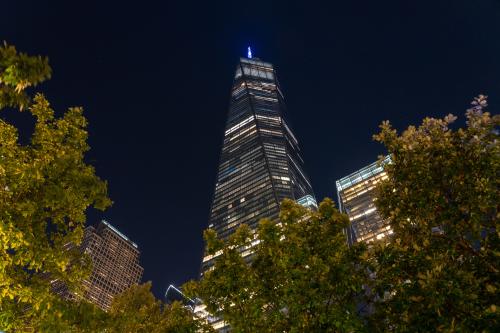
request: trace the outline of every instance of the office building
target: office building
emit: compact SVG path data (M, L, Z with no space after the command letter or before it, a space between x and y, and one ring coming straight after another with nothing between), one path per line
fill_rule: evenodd
M278 219L281 201L288 197L310 207L316 207L316 202L310 182L305 173L297 139L284 118L285 110L284 98L277 79L275 70L272 64L252 57L250 51L248 58L240 58L236 68L231 94L230 106L227 119L214 194L209 219L209 228L215 230L220 239L227 239L241 224L247 224L254 230L262 218ZM202 273L213 266L213 256L205 256L202 265Z
M350 245L356 242L363 242L368 243L385 238L393 233L389 221L382 219L377 210L375 204L375 195L374 191L377 183L387 178L387 174L384 170L384 165L391 162L390 156L386 156L381 163L377 162L371 164L337 181L336 185L340 210L348 215L351 223L350 227L346 230L347 238Z
M286 111L283 94L278 82L273 65L257 58L253 58L249 47L248 58L239 58L234 77L229 108L214 194L209 219L209 228L214 230L220 239L227 239L241 224L248 224L254 231L262 217L278 221L281 201L286 198L294 200L303 205L315 210L317 206L311 184L304 170L304 162L301 156L298 141L284 117ZM221 318L215 317L206 311L206 306L198 301L194 310L195 317L208 322L219 333L230 332L230 326ZM205 255L202 262L202 274L213 267L215 256ZM242 255L250 262L252 249L245 249Z
M104 220L95 229L92 225L85 229L84 239L81 246L82 251L89 255L93 264L93 269L89 279L84 281L84 298L100 307L104 310L108 310L111 305L113 298L133 285L140 283L144 269L139 264L139 257L140 253L136 244L110 224Z

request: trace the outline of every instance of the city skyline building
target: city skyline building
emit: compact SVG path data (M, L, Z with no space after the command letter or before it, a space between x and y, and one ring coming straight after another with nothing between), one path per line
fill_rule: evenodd
M351 223L346 230L347 240L350 245L356 242L364 242L368 244L374 241L385 238L393 233L389 221L382 219L377 210L375 204L375 195L374 191L377 183L387 178L387 174L384 170L384 165L391 162L390 156L386 156L381 162L375 162L341 179L336 181L336 187L340 211L347 214Z
M102 220L96 228L90 226L85 229L84 238L81 247L82 251L91 257L93 265L92 273L89 278L83 281L84 291L83 297L89 301L95 304L105 311L109 310L114 297L127 289L131 286L140 282L143 274L143 269L139 263L140 252L136 244L105 220Z
M287 198L295 200L309 207L317 207L311 184L304 171L304 162L301 157L297 139L284 118L286 109L283 94L280 88L273 65L257 58L253 58L249 47L248 58L240 58L235 73L232 89L229 109L221 152L216 183L210 211L209 228L215 231L220 239L226 240L241 224L246 224L255 229L260 219L267 218L274 220L278 219L281 200ZM204 256L202 263L201 274L213 266L213 256Z
M295 200L300 204L313 209L317 209L317 203L309 180L304 170L304 162L301 156L297 139L291 130L284 117L286 110L283 93L280 88L273 65L253 57L249 46L246 58L240 58L234 76L230 102L213 198L210 209L209 228L215 231L219 239L226 240L241 224L247 224L252 230L256 229L259 221L263 218L278 221L281 201L286 198ZM230 333L230 327L223 319L213 316L206 310L206 306L200 301L194 308L195 317L206 321L219 333ZM202 260L201 274L213 268L215 256L205 254ZM242 255L246 260L251 261L252 247L242 249Z

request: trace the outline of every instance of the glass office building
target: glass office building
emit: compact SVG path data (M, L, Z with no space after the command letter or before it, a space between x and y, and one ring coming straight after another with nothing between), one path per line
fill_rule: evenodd
M304 171L303 164L297 140L284 118L285 108L283 95L277 80L273 65L255 58L241 58L236 69L231 95L230 105L225 129L224 138L209 220L209 228L215 230L219 238L227 239L240 224L247 224L254 230L261 218L278 219L280 202L286 198L297 200L310 207L314 207L316 203L310 182ZM214 258L205 255L202 265L202 273L212 266Z
M376 209L374 199L374 192L376 184L382 180L386 179L387 175L383 167L386 164L391 162L390 156L386 156L382 163L376 162L371 164L337 181L336 182L337 191L340 210L348 215L351 223L350 227L347 231L347 238L350 245L356 242L363 242L368 243L385 238L393 233L388 221L381 218Z

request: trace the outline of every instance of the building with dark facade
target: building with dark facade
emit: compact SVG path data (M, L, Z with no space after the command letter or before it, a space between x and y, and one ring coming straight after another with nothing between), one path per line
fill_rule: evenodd
M382 163L376 162L371 164L337 181L336 186L340 210L348 215L351 225L346 231L349 244L357 242L364 242L368 244L374 241L385 238L393 233L389 221L382 219L376 209L374 191L377 183L388 178L383 166L391 161L390 156L386 156Z
M277 220L281 201L286 198L296 200L310 207L316 207L316 202L310 181L305 173L297 139L292 132L284 117L285 111L284 97L279 85L273 65L256 58L252 58L249 52L249 57L240 59L236 69L231 94L230 106L227 119L214 194L209 219L209 228L215 230L220 239L226 239L242 224L246 224L255 229L260 219L265 218ZM213 258L205 255L202 265L202 273L213 265Z
M81 246L83 251L90 256L93 264L93 269L89 279L84 281L84 298L100 307L104 310L108 310L114 297L127 289L131 286L140 282L143 274L143 269L139 264L139 257L140 253L136 244L110 224L103 220L98 224L97 228L90 226L85 229L84 239Z

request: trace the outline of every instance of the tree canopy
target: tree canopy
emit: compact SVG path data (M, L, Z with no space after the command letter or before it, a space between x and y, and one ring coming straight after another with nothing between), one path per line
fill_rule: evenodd
M472 106L466 113L466 127L453 130L452 125L456 118L451 114L442 119L426 118L419 127L411 126L400 135L385 121L381 126L381 132L373 137L385 145L392 157L392 163L385 166L389 178L378 186L376 205L381 215L391 221L395 236L392 242L376 247L373 252L374 269L377 275L372 284L380 300L375 307L375 314L371 316L373 327L380 331L409 332L436 331L455 331L466 332L499 331L499 247L500 159L498 127L500 123L500 117L484 112L487 105L486 97L481 95L473 101Z
M151 283L146 283L142 285L133 286L118 296L114 298L109 314L109 323L107 332L116 333L128 332L147 333L171 333L214 332L211 327L202 322L194 319L192 311L186 308L180 303L166 304L156 299L150 291Z
M346 215L339 213L331 200L325 199L320 205L318 211L312 211L290 200L284 200L281 205L279 222L263 219L254 234L247 225L243 225L232 235L227 243L220 241L211 229L205 232L208 254L223 253L215 259L215 269L206 273L200 282L191 282L184 287L187 292L202 299L210 313L224 318L235 332L344 332L359 331L364 328L357 312L357 296L363 293L362 286L367 272L362 263L366 248L361 244L348 248L343 230L350 223ZM252 251L250 264L241 253L248 250Z
M21 143L19 129L4 117L0 118L0 329L11 331L25 327L35 327L37 323L56 301L50 291L50 280L58 279L75 289L87 272L87 263L77 250L64 250L65 245L70 243L78 245L82 240L86 209L93 206L101 210L109 206L106 183L96 176L94 168L84 161L84 153L88 151L86 121L81 108L69 108L61 117L57 117L46 98L38 92L32 99L28 88L32 88L50 77L51 70L46 58L29 56L18 52L13 46L3 45L0 49L0 114L26 110L34 117L35 125L32 133L20 133L29 138L29 143Z
M107 313L77 295L82 295L81 282L87 277L92 264L78 247L82 240L86 217L86 210L91 206L103 210L112 203L107 196L107 184L96 175L93 167L85 162L84 157L89 148L87 141L86 121L81 107L71 108L58 117L43 94L27 91L50 77L51 71L47 58L18 53L14 47L4 44L0 50L0 115L22 111L30 113L35 121L33 133L23 133L5 117L0 117L0 331L73 332L89 333L102 332L139 332L176 333L200 331L211 332L211 328L193 319L192 313L178 303L167 305L155 299L150 290L150 283L132 287L114 299L111 310ZM69 301L53 293L51 289L54 279L63 284L75 295L75 300ZM20 137L29 139L26 144Z
M53 305L53 310L39 321L36 332L86 333L190 333L194 332L205 333L214 333L213 329L203 322L194 319L192 311L178 302L167 304L155 298L151 291L151 282L138 285L134 285L114 298L110 310L106 313L93 304L83 299L71 301L56 299Z

